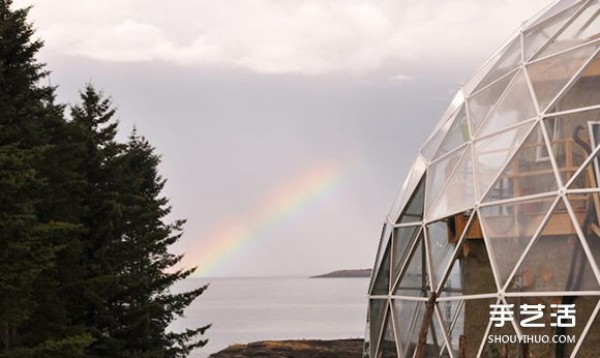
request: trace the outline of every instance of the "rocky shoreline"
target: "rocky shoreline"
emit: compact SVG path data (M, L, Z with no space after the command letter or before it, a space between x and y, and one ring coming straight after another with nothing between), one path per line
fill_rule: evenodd
M363 339L344 339L342 340L294 340L272 341L263 341L246 344L239 344L233 345L219 352L210 355L209 358L244 358L248 357L259 358L337 358L362 357Z

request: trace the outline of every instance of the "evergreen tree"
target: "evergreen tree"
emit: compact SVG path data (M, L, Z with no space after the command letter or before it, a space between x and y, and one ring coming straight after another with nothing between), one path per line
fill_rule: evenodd
M43 43L32 40L33 29L26 19L29 9L11 10L11 0L0 0L0 357L182 357L207 341L199 339L208 326L179 333L167 332L168 326L206 287L179 294L171 293L172 284L190 275L194 270L172 270L182 257L169 253L168 248L180 238L183 221L168 224L163 221L170 211L167 199L160 195L165 183L156 170L160 159L146 140L134 134L125 145L115 139L118 127L111 101L88 84L81 94L81 103L71 109L71 122L64 119L64 106L55 103L54 88L40 84L48 74L35 57Z
M188 293L172 294L168 291L174 283L190 275L194 270L182 270L171 273L166 272L180 261L181 257L169 253L167 248L180 238L183 221L167 224L163 220L170 210L167 199L160 195L165 182L157 173L159 158L146 140L134 134L126 145L116 142L117 123L114 119L115 111L109 100L89 84L81 94L82 103L72 109L73 124L80 132L80 142L83 149L82 163L87 183L84 224L87 229L83 239L84 250L80 282L73 295L80 304L74 320L90 327L95 340L88 350L88 355L99 357L113 356L126 357L184 357L195 347L203 345L205 341L194 339L208 328L203 327L177 334L166 332L168 325L207 287L201 287Z
M106 357L119 356L123 344L114 338L114 332L118 327L118 320L113 309L120 291L119 282L119 267L121 256L118 250L119 230L122 220L122 211L119 201L119 193L114 180L119 174L118 166L124 147L115 140L118 125L114 118L115 111L111 106L110 100L101 96L90 84L81 93L81 103L71 109L71 125L74 131L74 142L80 154L79 171L85 184L81 200L81 222L84 228L81 238L81 252L74 262L77 269L69 290L69 305L73 323L87 327L95 340L87 350L87 355L93 357Z
M181 238L184 221L180 220L168 225L164 220L171 210L166 199L161 193L166 182L158 173L160 158L147 140L137 134L135 129L129 140L123 160L122 183L123 192L122 203L124 218L123 233L120 250L128 259L124 260L125 266L121 269L127 304L123 308L123 327L117 334L126 344L126 356L137 357L185 357L194 348L203 346L207 341L195 338L207 330L209 326L188 330L182 333L166 332L168 325L177 317L182 315L185 308L205 290L206 286L184 293L172 294L169 290L175 282L184 279L193 273L194 269L170 271L183 257L169 253L169 247Z
M48 75L36 60L35 55L42 45L40 41L32 41L33 30L26 20L28 9L12 11L10 0L0 0L0 221L0 355L26 357L78 356L89 342L87 335L68 329L64 306L58 295L56 278L53 274L56 266L56 257L62 249L61 237L71 234L77 225L52 210L57 206L52 204L50 182L47 160L56 149L61 130L65 127L61 106L54 104L54 88L39 84ZM52 324L36 315L44 311Z

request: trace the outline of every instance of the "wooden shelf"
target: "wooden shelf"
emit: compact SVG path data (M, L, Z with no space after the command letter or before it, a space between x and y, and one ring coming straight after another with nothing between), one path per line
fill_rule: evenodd
M533 208L530 212L525 212L521 211L519 217L524 218L520 221L514 213L504 215L490 216L486 217L487 228L489 237L499 238L532 237L535 233L546 214L538 211ZM572 235L576 235L576 232L572 225L568 212L564 211L559 211L552 214L542 231L541 235L555 236ZM450 242L456 243L464 230L469 218L459 213L458 215L454 216L456 234L449 237ZM479 219L475 217L466 234L466 239L483 239L483 235ZM575 215L579 223L583 222L586 214L586 209L575 210Z

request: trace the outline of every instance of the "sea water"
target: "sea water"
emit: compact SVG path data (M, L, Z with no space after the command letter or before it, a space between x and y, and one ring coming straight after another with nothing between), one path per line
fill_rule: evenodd
M367 305L367 292L369 280L365 278L214 278L210 279L190 278L176 287L176 291L193 289L207 283L209 287L186 311L185 317L176 321L171 327L175 331L209 324L213 326L204 334L209 341L207 345L194 351L192 358L204 358L235 343L247 343L261 340L362 338L364 334Z

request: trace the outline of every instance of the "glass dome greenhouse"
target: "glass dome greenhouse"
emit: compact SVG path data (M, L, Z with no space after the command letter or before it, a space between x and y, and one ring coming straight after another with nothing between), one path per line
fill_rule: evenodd
M561 0L553 3L530 20L462 86L432 134L420 149L399 195L388 215L383 230L369 290L369 308L364 357L600 357L600 0Z

